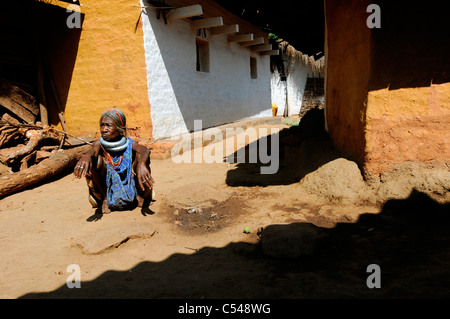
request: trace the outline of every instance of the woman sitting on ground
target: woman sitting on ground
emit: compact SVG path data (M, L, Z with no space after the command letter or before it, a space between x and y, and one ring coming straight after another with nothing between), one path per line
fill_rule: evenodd
M114 108L104 112L100 118L100 139L94 142L92 148L80 158L74 169L74 173L77 178L86 177L89 189L89 199L93 207L100 207L103 214L109 213L113 210L119 210L132 209L136 207L148 208L152 200L154 181L151 175L150 162L150 150L127 137L126 130L126 118L122 111Z

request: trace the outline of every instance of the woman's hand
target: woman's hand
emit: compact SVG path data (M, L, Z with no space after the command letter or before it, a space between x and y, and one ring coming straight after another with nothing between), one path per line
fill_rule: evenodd
M84 154L77 163L74 170L74 174L76 178L80 178L84 176L89 173L92 166L92 159L90 155L88 154Z
M150 189L154 187L155 182L151 175L150 171L145 163L141 162L138 162L136 169L137 179L138 179L139 187L143 190L141 191L145 191L146 188Z

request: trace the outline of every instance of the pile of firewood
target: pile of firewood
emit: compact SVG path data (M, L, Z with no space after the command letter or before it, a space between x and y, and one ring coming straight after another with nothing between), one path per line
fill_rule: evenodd
M43 160L50 157L51 151L56 150L61 148L64 142L65 136L51 127L40 128L32 125L14 125L0 121L0 159L1 165L8 167L10 172L20 171L26 169L35 164L37 164ZM5 171L4 167L1 171Z
M39 113L39 107L34 97L5 81L0 81L0 198L26 188L36 183L45 181L67 169L73 167L81 156L89 149L92 139L82 139L44 124L37 120Z

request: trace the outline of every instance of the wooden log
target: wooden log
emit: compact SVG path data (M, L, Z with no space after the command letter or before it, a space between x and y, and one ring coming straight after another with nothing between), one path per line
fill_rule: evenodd
M51 156L38 164L24 170L6 176L0 177L0 198L4 197L23 190L28 187L51 178L60 173L65 169L75 166L80 157L88 151L92 147L88 145L84 145L75 148L53 152Z
M38 163L51 156L51 152L47 151L40 149L42 150L36 151L36 155L35 162Z
M18 144L18 145L6 148L4 148L0 149L0 162L4 164L5 165L9 166L9 162L7 160L8 156L16 152L25 147L25 144Z
M47 127L41 130L31 129L26 132L25 135L28 140L26 146L11 154L7 156L6 160L6 164L10 165L14 162L22 157L27 155L33 152L38 146L41 141L46 140L50 140L60 144L64 141L64 137L58 134L58 133L53 127Z
M12 169L8 166L1 163L0 164L0 178L3 175L8 175L12 174Z
M44 146L40 148L40 151L47 152L51 152L51 151L59 149L61 147L58 145L53 145L49 146Z
M20 169L19 170L21 171L25 169L28 169L29 167L28 163L32 158L36 156L36 151L33 151L33 152L29 154L22 158L21 163Z
M29 130L26 134L29 139L29 140L26 145L26 146L7 156L6 161L7 165L11 165L15 160L28 155L29 154L33 152L43 138L43 135L42 130Z
M26 130L22 128L17 127L13 126L7 124L1 127L0 128L0 148L12 141L15 141L20 139L23 138Z

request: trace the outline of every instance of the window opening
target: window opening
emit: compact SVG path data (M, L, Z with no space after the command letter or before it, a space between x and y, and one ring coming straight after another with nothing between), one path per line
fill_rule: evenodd
M250 57L250 71L251 79L256 79L257 77L257 62L256 58L252 57Z
M209 72L210 70L209 46L209 42L200 38L196 38L196 70L200 72Z

